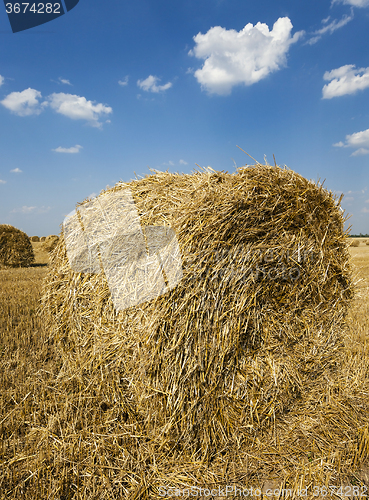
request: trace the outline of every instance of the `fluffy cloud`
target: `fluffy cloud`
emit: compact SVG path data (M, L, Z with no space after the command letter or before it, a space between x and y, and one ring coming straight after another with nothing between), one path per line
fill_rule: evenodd
M201 69L196 70L194 74L203 89L211 93L221 94L225 95L230 93L233 86L240 84L251 85L265 78L271 73L280 69L286 65L286 56L291 44L295 43L304 33L298 32L291 36L292 24L288 16L277 20L270 32L267 25L259 22L254 27L250 22L239 32L232 29L228 30L219 26L213 27L205 34L199 33L194 38L196 46L188 53L205 61Z
M321 39L324 34L331 34L340 28L344 26L354 18L352 11L350 15L344 15L340 21L336 20L331 21L328 25L330 17L327 18L322 21L323 27L320 29L312 33L313 37L307 41L307 44L312 45L316 43Z
M363 8L369 6L369 0L333 0L332 3L332 5L336 3L341 3L355 7Z
M369 87L369 68L360 68L356 69L355 65L346 65L339 68L326 72L323 77L325 81L331 82L323 86L323 98L327 99L348 94L353 94L368 87Z
M34 89L29 88L21 92L13 92L6 96L0 103L8 109L19 116L27 116L35 114L38 115L48 106L49 106L58 113L75 120L81 119L86 121L91 125L95 127L101 128L102 124L99 120L102 116L112 113L112 108L99 103L96 104L95 101L90 101L83 97L75 95L63 93L54 93L48 96L47 100L41 103L38 101L42 97L40 92ZM110 123L110 120L105 121Z
M350 135L346 135L345 142L340 141L332 146L339 147L344 147L355 148L355 151L350 156L356 156L369 154L369 129L363 131L357 132Z
M83 149L83 147L79 145L75 145L74 147L67 148L59 147L55 149L51 150L58 153L70 153L72 154L79 153L80 149Z
M5 80L3 76L0 75L0 86L2 86L4 82L4 80Z
M48 98L51 108L57 112L74 120L80 120L78 119L86 120L91 125L99 128L103 125L99 121L100 116L112 113L112 108L99 103L95 105L94 101L89 101L84 97L76 95L61 93L53 93Z
M4 184L7 182L5 181L0 179L0 184Z
M128 84L129 77L127 75L123 80L119 80L118 83L121 86L127 86Z
M39 99L42 97L40 92L34 89L29 88L21 92L13 92L6 96L0 103L5 107L15 114L19 116L27 116L36 114L36 115L40 114L45 103L40 104Z
M187 165L188 164L185 160L181 159L179 161L180 166L181 165Z
M150 92L158 93L167 90L172 87L172 83L170 82L169 82L164 85L157 85L157 83L161 80L157 77L152 75L150 75L144 80L138 80L137 83L138 86L145 91Z
M21 173L24 171L20 170L22 169L16 168L9 171L12 173Z

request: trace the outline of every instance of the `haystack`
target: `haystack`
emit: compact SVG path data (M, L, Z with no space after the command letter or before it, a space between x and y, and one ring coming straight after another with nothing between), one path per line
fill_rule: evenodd
M39 242L40 240L41 239L37 236L33 236L30 238L31 242Z
M122 382L119 395L128 417L129 429L162 446L210 455L214 450L240 441L250 431L269 425L317 383L324 371L336 369L337 353L340 349L345 316L352 294L347 238L343 230L344 221L339 201L329 191L289 169L258 164L238 169L234 174L209 169L185 175L157 172L142 179L118 185L101 193L96 200L82 202L64 225L59 245L53 254L43 296L43 314L47 327L61 347L70 375L89 380L100 377L100 366L119 367ZM146 282L143 261L152 263L157 258L161 264ZM139 243L143 234L147 250ZM165 285L157 285L163 276Z
M10 225L0 225L0 266L9 267L27 267L34 263L35 259L31 242L29 238L25 233L18 229L17 229Z
M40 242L44 242L46 239L46 237L42 236L44 237L40 237Z
M54 250L58 243L59 239L60 238L56 235L49 235L44 239L42 247L44 251L51 252Z

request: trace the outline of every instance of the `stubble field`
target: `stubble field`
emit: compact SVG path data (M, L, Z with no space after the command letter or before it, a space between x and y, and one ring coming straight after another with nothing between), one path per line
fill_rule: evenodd
M76 381L57 380L62 367L62 360L47 331L43 328L38 312L42 282L47 273L48 255L42 251L40 243L33 243L37 265L27 269L0 270L0 495L1 499L49 499L89 498L93 499L116 498L150 498L150 494L141 485L150 481L146 475L147 465L143 459L141 472L128 483L137 482L137 491L127 491L127 462L120 470L118 457L129 452L119 436L110 433L114 415L106 399L103 386L88 389L79 387ZM355 441L355 433L359 432L359 442L351 461L346 457L345 464L340 465L341 477L331 479L355 485L369 485L369 403L369 246L361 242L359 246L350 248L353 268L359 281L356 287L356 297L349 315L349 333L345 339L345 370L342 374L343 386L341 399L337 397L337 404L341 404L345 390L348 402L351 396L361 402L362 414L347 416L360 425L346 441ZM321 464L321 476L313 466L311 482L326 481L330 478L327 466L327 450L333 448L334 440L327 429L326 447L318 444L308 460ZM298 476L301 460L291 452ZM225 467L225 474L232 474L232 468L229 462ZM324 399L336 396L327 389Z

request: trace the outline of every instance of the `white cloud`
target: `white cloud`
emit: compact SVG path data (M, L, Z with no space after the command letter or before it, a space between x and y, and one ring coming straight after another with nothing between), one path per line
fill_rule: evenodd
M336 3L341 3L355 7L363 8L369 6L369 0L333 0L332 3L332 5Z
M181 159L179 160L179 164L183 165L187 165L188 164L185 160Z
M354 18L352 11L350 15L344 15L342 19L338 21L339 20L334 20L328 24L327 24L330 18L323 19L321 23L326 25L312 33L313 37L306 42L307 44L312 45L316 43L321 39L324 34L332 34L337 30L344 26Z
M37 115L42 112L42 107L45 104L40 105L39 99L42 97L40 92L34 89L29 88L21 92L13 92L6 96L0 103L5 107L11 111L19 116L27 116L35 114Z
M67 148L59 147L55 149L51 150L58 153L69 153L73 154L75 153L79 153L80 149L83 149L83 147L79 145L75 145L74 147Z
M22 169L16 168L9 171L12 173L21 173L24 171L20 170Z
M209 92L224 95L229 94L234 86L240 84L251 85L265 78L271 73L280 69L286 65L286 56L291 44L295 43L303 34L303 32L296 32L291 38L292 24L288 17L280 18L275 22L270 32L267 24L258 22L254 27L250 22L239 32L233 29L228 30L219 26L213 27L205 34L199 33L193 38L197 46L188 53L205 61L201 69L196 70L194 74L203 89Z
M71 82L70 81L70 80L62 78L63 77L59 77L58 80L52 80L51 78L51 81L59 84L69 85L72 86Z
M369 129L363 131L357 132L350 135L346 135L345 143L341 141L332 145L335 147L344 147L355 148L355 151L350 156L355 156L369 154Z
M152 75L150 75L144 80L138 80L137 83L138 86L145 91L150 92L158 93L167 90L172 87L172 83L170 82L169 82L164 85L157 85L157 83L161 80L157 77Z
M29 206L22 206L24 207L14 209L10 212L13 213L23 213L25 214L30 213L36 210L37 207L33 206L27 207Z
M0 184L4 184L8 181L1 180L0 178Z
M17 208L13 209L10 213L21 213L25 214L36 213L45 213L51 210L51 207L47 207L43 206L42 207L30 206L22 206L21 208Z
M122 80L120 80L119 79L118 84L122 86L127 86L128 84L129 77L128 76L124 76L126 77Z
M331 82L323 86L323 99L327 99L348 94L354 94L359 90L363 90L369 87L369 68L360 68L356 69L355 65L345 65L331 71L327 71L323 76L324 80Z
M4 80L5 80L3 76L0 75L0 86L2 86L4 82Z
M76 95L61 93L53 93L48 97L51 108L57 112L74 120L82 119L87 121L91 125L99 128L103 125L98 121L102 114L108 114L112 113L112 108L104 105L100 103L94 104L95 101L89 101L84 97Z
M366 202L364 203L369 203L369 199L364 201Z
M72 85L68 79L64 79L60 77L59 78L60 83L68 85Z
M364 213L369 213L369 208L365 207L360 211Z
M353 156L357 156L369 154L369 149L363 148L359 148L359 149L355 151L350 155Z

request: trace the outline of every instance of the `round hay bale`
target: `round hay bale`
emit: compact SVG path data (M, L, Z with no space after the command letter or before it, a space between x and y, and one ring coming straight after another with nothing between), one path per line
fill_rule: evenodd
M37 236L33 236L30 238L31 242L39 242L40 240L41 239Z
M46 239L46 237L40 237L40 242L44 242Z
M56 235L50 235L46 237L43 243L42 247L44 251L51 252L54 250L57 245L59 241L59 237Z
M17 229L10 225L0 225L0 266L9 267L27 267L34 263L34 254L30 238L25 233L18 229Z
M367 240L366 245L369 245L369 241L368 242Z
M256 165L239 169L235 174L210 170L183 175L160 172L130 183L120 183L100 194L97 199L83 201L64 223L61 239L53 255L42 299L45 325L58 342L69 370L68 376L77 376L89 383L93 379L99 380L101 366L118 367L123 381L117 394L125 408L129 408L131 432L148 436L150 440L169 443L170 447L194 450L206 455L238 439L252 429L261 429L298 402L301 394L310 390L327 369L335 370L347 308L352 296L351 273L342 213L332 193L286 168ZM147 290L164 279L166 285L143 301Z
M360 244L360 240L358 239L355 239L351 240L351 241L349 246L352 247L358 247Z

